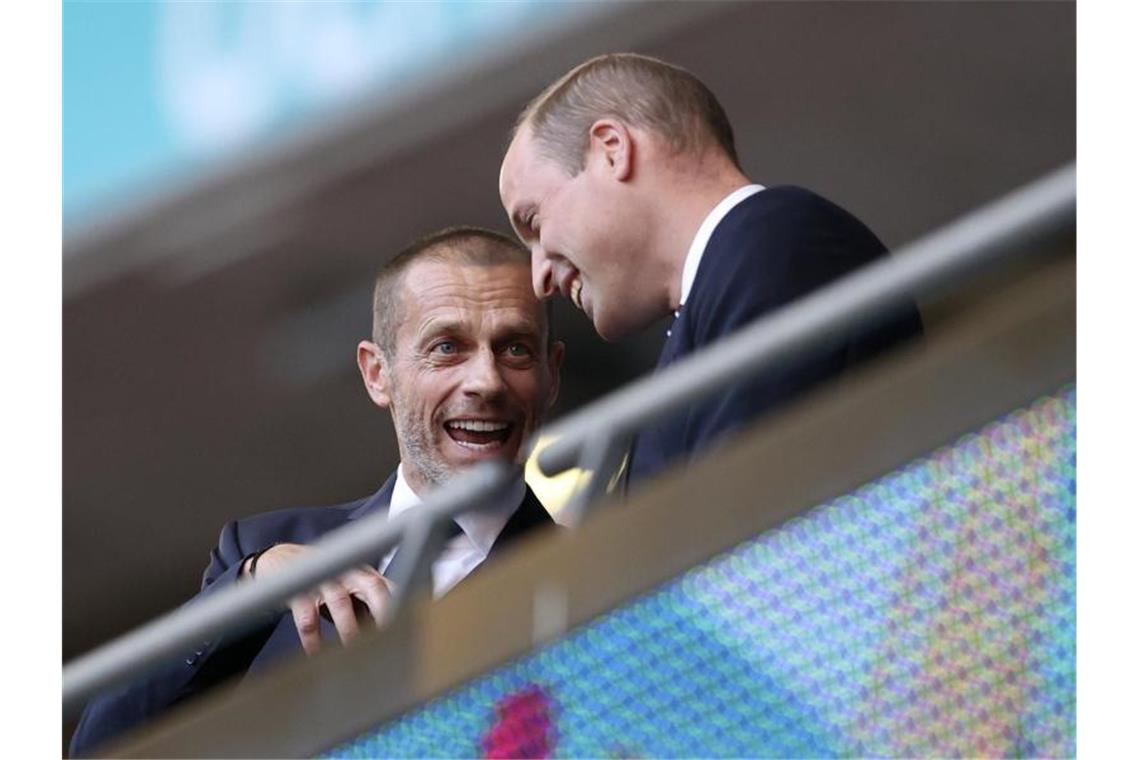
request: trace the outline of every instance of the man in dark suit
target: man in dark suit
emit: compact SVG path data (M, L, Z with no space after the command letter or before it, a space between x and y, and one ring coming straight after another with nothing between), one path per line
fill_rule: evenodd
M556 398L563 345L550 342L547 313L532 294L528 252L508 237L477 228L451 228L418 241L389 262L377 276L373 301L373 341L360 341L356 358L367 391L376 405L391 411L402 461L376 494L340 506L281 510L227 523L212 554L198 598L280 571L324 534L380 510L394 516L417 506L422 496L457 472L492 456L517 459L522 442L536 429ZM353 605L363 605L377 622L383 619L392 589L384 575L394 551L370 564L356 567L291 601L290 609L253 623L250 629L207 642L183 659L166 664L142 680L98 696L87 707L70 745L72 754L80 754L223 681L260 670L287 655L318 652L323 642L352 641L361 624ZM450 538L432 568L434 592L440 596L520 536L553 522L521 478L498 505L459 516Z
M531 248L534 291L542 299L560 292L588 315L602 339L613 340L672 313L674 317L659 363L660 368L706 346L767 313L888 253L872 232L850 214L810 191L793 187L763 188L741 171L728 118L710 90L691 73L656 59L632 54L612 54L590 59L552 84L523 110L500 171L500 196L518 236ZM901 341L922 334L918 312L911 303L875 325L853 325L846 335L823 349L731 389L639 433L631 452L630 477L632 481L657 473L673 459L686 458L809 387Z

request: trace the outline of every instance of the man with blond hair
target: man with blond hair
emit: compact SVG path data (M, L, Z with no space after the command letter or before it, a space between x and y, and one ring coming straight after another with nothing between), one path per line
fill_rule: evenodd
M691 72L653 58L629 53L603 55L583 63L549 86L522 111L500 171L500 197L516 232L531 251L533 286L539 299L562 293L590 318L602 339L615 340L672 313L674 317L657 368L662 368L823 285L887 254L886 248L870 230L849 213L806 189L788 186L766 188L749 180L740 167L730 121L713 93ZM743 383L639 433L631 452L630 477L633 481L656 473L673 460L683 460L806 389L907 338L921 334L921 321L912 303L882 321L855 326L822 349Z

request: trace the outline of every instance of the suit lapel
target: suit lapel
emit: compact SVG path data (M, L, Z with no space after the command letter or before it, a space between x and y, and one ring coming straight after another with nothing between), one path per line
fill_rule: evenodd
M495 556L501 551L529 532L536 529L556 525L548 512L538 499L528 485L523 500L520 506L510 518L489 552L488 558Z
M396 474L394 471L376 493L364 500L362 504L351 512L347 519L351 521L373 513L378 510L387 510L393 494L396 481Z
M528 485L522 503L508 521L494 543L486 559L469 574L465 580L473 575L525 535L538 529L555 526L554 521Z
M396 475L394 471L381 488L364 502L361 506L351 512L347 518L349 522L380 512L388 512L396 481ZM378 568L383 557L383 553L372 558L368 563L373 567Z

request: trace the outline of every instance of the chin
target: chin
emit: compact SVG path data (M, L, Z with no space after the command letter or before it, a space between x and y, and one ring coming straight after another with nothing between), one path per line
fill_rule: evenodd
M607 342L612 342L622 336L620 332L615 331L614 326L611 322L606 319L605 313L601 310L595 309L591 316L591 320L596 332L600 338Z
M596 332L600 338L607 342L614 342L625 337L635 330L636 328L621 322L616 323L612 320L607 319L605 314L600 312L596 312L593 322Z

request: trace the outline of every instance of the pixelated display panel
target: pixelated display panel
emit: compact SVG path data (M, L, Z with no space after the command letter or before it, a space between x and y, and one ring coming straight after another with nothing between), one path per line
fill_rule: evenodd
M333 757L756 756L1074 756L1075 744L1075 390L1070 386L908 466L755 538L553 643L328 753Z

